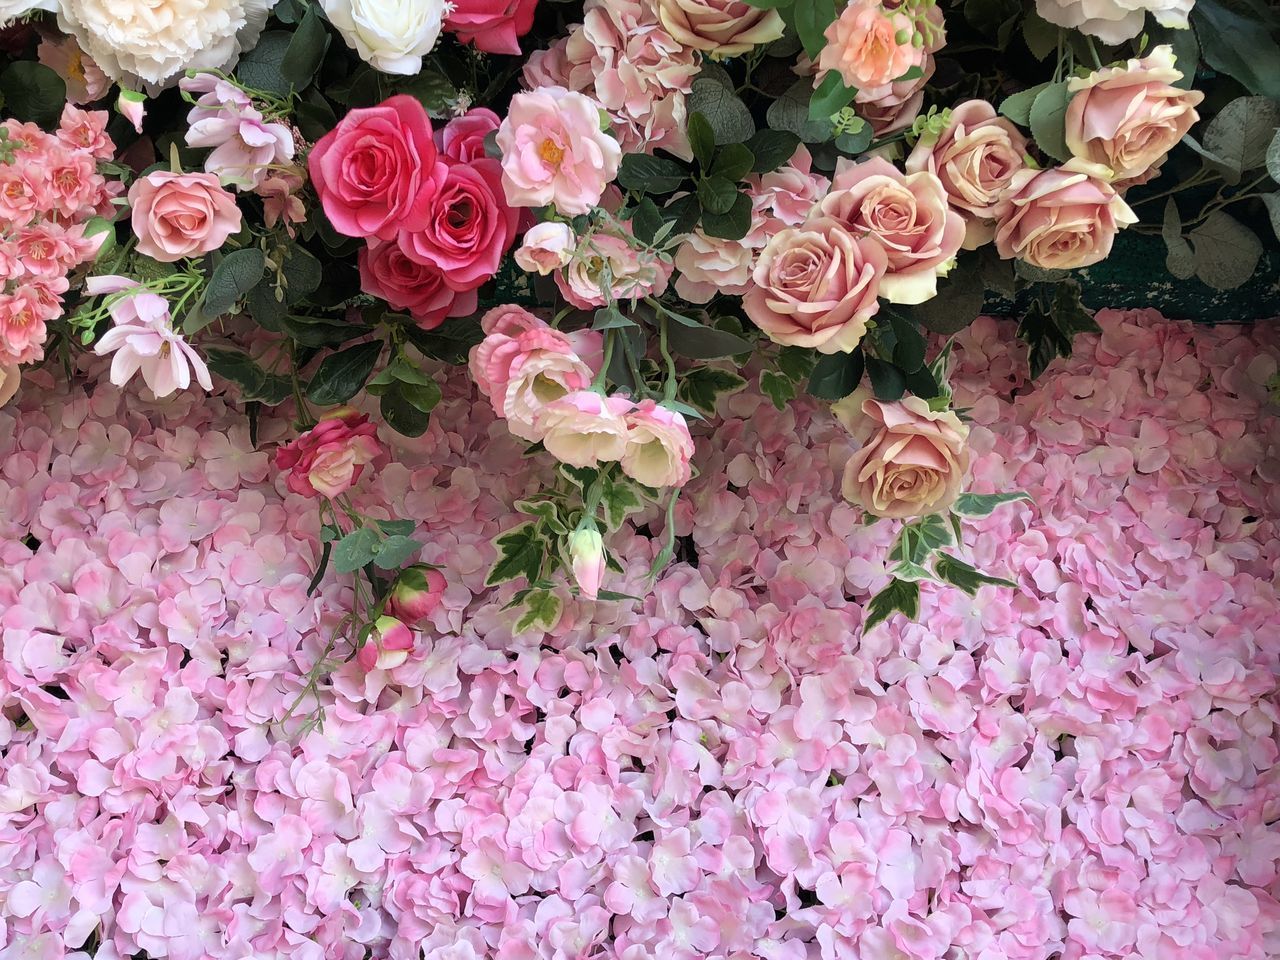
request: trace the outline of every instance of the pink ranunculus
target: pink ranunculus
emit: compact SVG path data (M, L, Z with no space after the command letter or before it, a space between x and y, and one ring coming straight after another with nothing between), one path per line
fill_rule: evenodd
M354 109L315 145L308 158L309 172L326 215L337 231L349 236L392 240L399 231L421 229L429 219L432 203L448 170L438 160L430 120L420 100L407 95L396 95L374 107Z
M608 296L614 300L635 300L643 297L660 295L666 289L672 270L671 264L663 257L648 251L637 251L628 240L611 234L595 234L579 247L564 270L555 274L555 282L567 301L581 309L603 306L606 302L605 288L608 278L612 279Z
M411 625L419 623L427 619L440 605L446 585L444 574L436 568L421 564L417 564L407 568L400 573L389 595L385 609L387 613Z
M940 179L928 171L904 174L882 157L873 157L858 163L840 162L830 192L820 205L823 215L834 218L855 234L870 236L887 254L888 267L879 294L894 303L919 304L936 295L936 278L946 273L963 241L965 232L964 219L950 207Z
M930 171L938 177L952 206L966 214L965 249L975 249L994 237L994 219L997 206L1009 188L1015 174L1026 167L1027 140L1009 120L999 117L989 102L969 99L951 110L946 126L937 135L927 132L921 136L905 164L908 172Z
M916 28L911 19L894 5L890 7L880 0L852 0L825 31L826 43L818 60L818 67L822 74L833 70L839 73L847 86L856 89L881 87L900 78L913 67L923 67L924 45L913 42Z
M92 295L126 294L111 303L112 328L99 339L94 348L99 356L113 355L110 373L111 382L121 387L140 371L146 385L158 399L190 386L193 378L206 391L212 390L212 382L206 363L173 327L169 304L164 297L149 291L126 278L117 276L90 277L85 290Z
M620 460L626 451L629 429L625 416L635 405L624 396L606 397L590 389L580 389L550 402L538 414L538 424L546 450L563 463L577 467L595 467L601 464Z
M0 362L13 363L27 363L37 360L42 356L42 346L47 336L47 322L58 315L57 300L51 310L48 298L43 296L36 283L24 283L11 293L0 292Z
M597 598L607 568L602 537L594 525L575 530L569 536L567 544L570 561L570 568L583 596L593 600Z
M420 229L400 232L398 242L410 258L439 268L447 286L459 291L474 290L496 275L502 257L513 243L519 213L507 204L503 193L501 165L495 159L481 158L469 163L451 162L430 209L427 221Z
M45 149L41 160L46 187L43 198L43 213L71 221L86 220L94 215L104 195L106 180L97 170L97 165L93 157L85 151L67 148L61 141L55 139Z
M111 81L88 54L83 51L73 37L46 37L41 40L37 53L39 62L57 72L66 82L67 103L82 104L99 100L106 94L111 85Z
M156 171L134 182L127 194L132 208L131 224L138 241L137 248L141 253L161 262L173 262L186 257L194 257L220 248L230 236L241 229L242 216L233 196L221 186L216 176L208 173L177 174L164 171Z
M18 364L0 361L0 408L10 401L16 394L21 382L21 372Z
M497 131L502 119L491 110L479 106L449 121L446 126L435 134L438 149L444 157L458 162L469 163L486 157L485 140L488 135Z
M106 130L110 117L106 110L86 111L69 102L64 107L56 134L57 138L69 148L86 152L98 160L109 160L115 155L115 145Z
M1106 179L1108 170L1077 160L1060 167L1036 171L1026 170L1017 174L999 209L995 243L1002 258L1017 258L1044 269L1070 269L1092 265L1104 259L1110 252L1115 236L1120 229L1137 221L1137 217Z
M618 142L601 128L600 105L585 95L559 87L547 87L515 95L496 138L502 152L503 182L509 203L516 207L552 205L567 216L585 214L599 201L607 184L616 176L622 155Z
M799 228L789 228L776 234L761 253L753 275L754 285L742 300L746 314L771 339L780 344L815 348L822 353L852 352L866 333L867 322L879 309L877 294L887 267L887 258L881 246L868 236L856 236L833 218L818 218Z
M1123 181L1139 177L1162 160L1200 118L1195 108L1205 97L1201 91L1180 89L1174 85L1184 76L1175 66L1175 59L1169 44L1155 47L1146 57L1092 72L1089 76L1072 78L1067 85L1072 95L1066 113L1065 140L1073 156L1108 168L1115 179Z
M758 45L770 43L783 35L785 25L778 11L751 5L741 0L655 0L660 21L669 34L679 43L708 55L722 58L740 56Z
M449 286L442 268L410 257L398 242L373 240L357 255L362 291L382 299L396 309L408 311L420 328L429 330L439 326L448 318L468 315L476 309L477 297L475 290L458 291Z
M91 256L98 246L96 242L84 239L82 226L67 228L56 222L46 221L21 228L15 235L16 251L21 269L30 276L60 277Z
M473 44L480 50L490 53L517 55L521 53L519 38L528 32L531 27L538 0L453 0L453 8L445 22L445 29L455 34L460 42Z
M544 221L533 226L525 234L521 244L514 254L515 262L524 270L546 276L567 265L577 244L575 235L570 225L556 221Z
M364 670L369 671L376 669L389 670L399 666L405 662L415 643L413 631L404 623L394 616L384 615L377 619L371 632L357 653L357 662Z
M684 415L646 398L625 414L628 431L626 448L621 459L621 465L625 474L640 483L653 488L679 487L687 483L691 475L690 460L694 452L694 445Z
M309 497L336 497L348 490L359 480L365 466L373 462L383 451L376 437L376 428L366 416L349 407L341 407L327 412L312 429L277 449L275 456L276 468L286 472L286 484L292 492Z

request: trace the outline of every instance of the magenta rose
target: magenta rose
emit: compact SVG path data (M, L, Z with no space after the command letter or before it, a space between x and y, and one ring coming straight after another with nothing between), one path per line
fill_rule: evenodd
M278 469L286 472L286 483L290 491L309 497L336 497L348 490L357 482L365 466L373 461L382 451L376 436L376 429L366 416L349 407L342 407L329 412L313 428L276 451L275 462Z
M336 230L348 236L393 239L398 231L421 229L428 220L431 204L447 171L443 164L438 164L430 120L420 101L410 96L397 94L375 107L353 110L316 144L309 157L309 172L326 214Z
M460 42L473 44L484 52L517 55L521 53L519 38L530 30L538 0L453 0L453 10L445 22L446 29L455 34Z
M131 225L138 239L137 248L139 252L158 261L171 262L219 249L231 235L239 231L243 218L232 194L224 189L215 175L207 173L177 174L158 170L138 180L130 188L128 196L132 209Z
M449 317L465 316L475 311L477 303L476 291L456 291L447 284L442 270L434 265L424 264L408 256L397 242L374 241L360 253L358 259L362 291L387 301L394 309L408 311L420 328L429 330L439 326Z
M485 138L500 127L501 118L488 108L476 107L461 116L453 119L440 131L436 133L437 147L447 159L468 163L486 157Z

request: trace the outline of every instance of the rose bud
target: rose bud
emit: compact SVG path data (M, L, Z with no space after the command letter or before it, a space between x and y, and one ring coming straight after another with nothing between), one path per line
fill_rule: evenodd
M606 567L602 537L595 526L576 529L569 537L568 546L573 574L582 594L589 599L596 599L603 579Z
M369 636L361 647L357 655L357 660L361 667L368 671L375 669L390 670L404 663L414 645L414 635L411 629L396 617L384 615L378 618Z
M438 570L422 563L408 568L401 573L392 589L385 608L389 614L409 624L417 624L431 616L441 602L446 583L445 576Z

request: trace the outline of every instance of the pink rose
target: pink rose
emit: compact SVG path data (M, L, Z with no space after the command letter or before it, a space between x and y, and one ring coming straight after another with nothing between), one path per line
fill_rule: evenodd
M808 219L817 204L830 188L830 179L812 170L812 156L807 147L802 144L788 163L769 173L747 178L754 208L778 223L770 233L787 226L800 226Z
M586 213L600 200L606 185L616 177L621 158L619 142L601 129L600 106L587 96L558 87L547 87L514 96L496 139L503 156L503 182L509 203L519 207L554 205L563 215L574 216Z
M20 366L15 363L0 362L0 406L4 405L16 395L21 381Z
M690 460L694 452L694 445L685 418L679 413L646 398L625 414L625 419L629 430L626 447L621 459L621 465L625 474L640 483L653 488L679 487L687 483L691 475Z
M743 308L752 321L776 343L813 348L823 353L851 352L866 334L867 322L879 309L877 293L888 263L883 249L869 236L855 236L832 218L819 218L799 228L789 228L776 234L763 250L753 273L754 285L743 298Z
M538 425L545 448L561 462L576 467L595 467L601 464L620 460L626 451L628 440L628 425L624 415L635 406L630 400L622 396L606 397L589 389L579 389L545 405L538 416Z
M947 272L965 236L964 218L950 208L943 186L937 176L926 171L905 175L883 158L873 157L856 164L842 161L837 168L831 191L819 206L824 216L833 217L855 234L868 236L884 249L889 264L878 293L893 303L918 304L936 296L936 279Z
M443 271L439 267L422 263L410 257L398 243L374 240L359 253L358 260L362 291L382 299L396 309L408 311L420 328L429 330L439 326L449 317L465 316L476 310L477 296L474 290L459 292L449 286Z
M393 239L398 231L422 229L429 218L431 204L447 171L443 164L438 164L430 120L420 101L408 95L396 95L375 107L352 110L315 145L308 158L309 172L326 214L336 230L348 236Z
M612 279L610 294L613 300L635 300L643 297L660 295L666 289L672 269L670 263L651 251L638 251L624 238L607 234L595 234L576 249L566 268L555 275L555 282L567 301L581 309L603 306L606 302L604 288L608 277Z
M1159 163L1200 118L1195 108L1204 98L1202 91L1180 89L1174 85L1184 75L1174 67L1175 59L1169 44L1155 47L1146 58L1129 60L1126 64L1098 70L1083 78L1072 78L1067 87L1073 95L1066 112L1066 143L1073 156L1108 168L1116 180L1134 180Z
M886 7L880 0L851 0L837 19L828 26L825 33L826 43L817 62L822 74L834 70L840 74L846 86L856 89L880 87L899 79L913 67L923 67L924 45L913 44L917 27L906 14Z
M873 399L864 387L833 406L833 411L862 445L846 465L842 487L844 497L878 517L904 519L947 510L960 494L970 457L967 447L968 429L952 411L933 411L925 400L911 396L891 404Z
M785 28L780 14L774 9L763 9L739 0L656 0L659 19L666 30L676 41L690 48L718 57L734 57L750 51L754 46L769 43L781 37Z
M156 171L134 182L127 194L132 207L131 225L138 240L137 251L158 261L171 262L219 249L230 236L241 229L242 217L233 195L222 187L215 175L207 173L178 174Z
M453 0L453 10L444 22L446 30L454 32L461 43L473 43L478 49L486 52L516 55L521 53L519 40L531 27L538 0Z
M952 110L945 128L938 134L924 133L905 163L908 172L928 171L938 177L952 206L967 214L965 249L975 249L994 236L994 219L997 206L1009 188L1015 174L1026 167L1027 140L1009 120L998 116L991 104L981 100L968 100Z
M1072 269L1097 263L1109 255L1117 230L1138 221L1137 217L1105 178L1107 170L1074 159L1062 167L1037 171L1025 170L1017 174L999 210L995 243L1001 257L1022 259L1031 264L1046 269Z
M445 577L440 570L426 565L418 564L401 571L389 595L385 608L387 613L409 624L416 624L428 618L441 603L446 585Z
M413 631L394 616L385 615L378 618L372 631L357 653L357 662L365 671L394 669L405 662L415 643Z
M499 129L501 118L488 108L478 107L470 110L465 114L450 120L444 128L435 135L438 148L445 157L458 162L469 163L486 157L485 141L487 136Z
M515 261L524 270L546 276L567 265L577 244L577 240L571 227L563 222L548 221L536 224L525 233L521 246L514 254Z
M292 492L309 497L336 497L348 490L359 480L365 466L380 455L381 447L376 437L376 429L366 416L349 407L341 407L326 413L312 429L276 450L275 463L278 469L286 472L286 484Z
M743 241L731 241L707 236L699 227L686 236L674 256L673 265L679 272L674 288L682 299L695 303L707 303L718 294L741 295L748 291L757 251Z

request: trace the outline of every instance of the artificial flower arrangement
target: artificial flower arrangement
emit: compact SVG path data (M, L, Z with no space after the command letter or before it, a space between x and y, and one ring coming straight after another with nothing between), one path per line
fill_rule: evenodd
M314 576L355 574L355 606L326 651L375 669L401 661L446 587L442 573L418 560L413 521L367 519L346 493L388 458L377 427L421 436L440 397L438 363L467 363L478 393L534 457L558 460L558 484L518 505L528 521L500 536L490 586L516 581L521 630L552 627L563 612L557 586L567 577L584 598L611 600L609 534L655 503L667 513L655 572L675 556L674 508L698 461L695 431L750 376L780 409L803 391L827 401L861 446L846 467L841 492L872 521L899 523L888 587L873 599L864 628L918 608L920 580L938 578L972 592L993 579L962 559L963 517L988 514L1019 492L968 493L965 411L951 409L946 338L977 318L989 293L1019 294L1028 305L1019 330L1037 374L1095 325L1080 301L1080 271L1105 259L1124 229L1162 235L1171 277L1227 289L1250 279L1280 226L1280 17L1260 0L967 0L585 0L216 0L206 4L49 0L1 4L0 251L0 400L13 395L24 365L70 363L78 350L109 357L113 383L140 377L157 400L186 389L232 389L252 423L261 407L288 406L298 434L274 453L289 490L314 499L323 519L324 558Z

